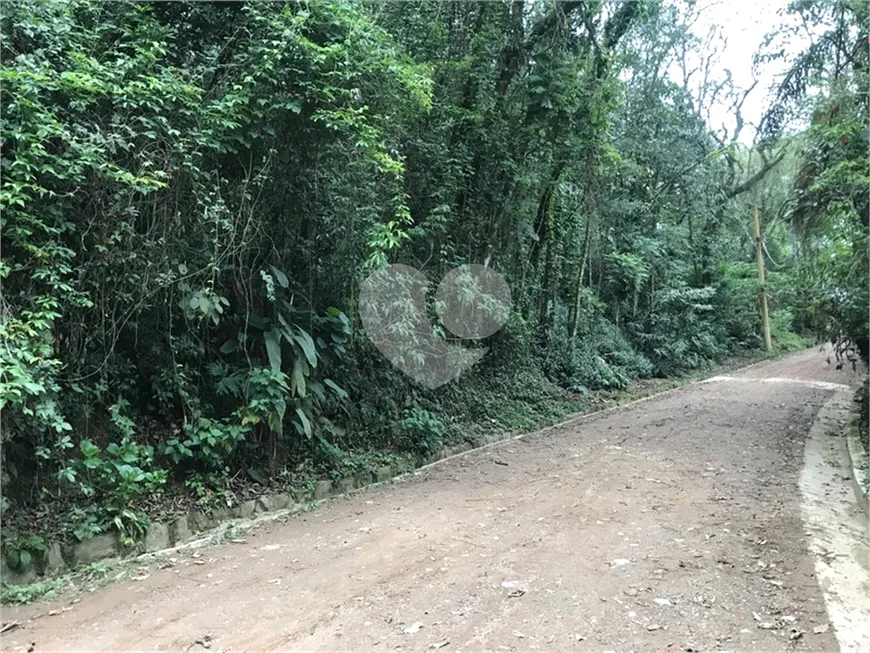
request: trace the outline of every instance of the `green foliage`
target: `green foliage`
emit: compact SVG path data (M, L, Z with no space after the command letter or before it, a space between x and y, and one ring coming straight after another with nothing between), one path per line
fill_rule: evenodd
M68 578L51 578L24 585L12 585L4 583L2 586L2 596L0 596L0 602L5 605L27 604L38 598L52 596L68 584Z
M106 511L113 519L131 501L143 495L159 491L166 482L167 473L165 469L155 468L153 446L137 443L134 438L134 424L122 411L130 406L126 401L120 400L110 407L111 422L122 435L120 443L111 442L104 449L89 439L82 439L78 446L78 456L67 458L65 464L57 471L57 478L65 489L70 489L83 498L106 506ZM61 444L63 449L69 448L70 440L64 439Z
M250 429L244 424L235 424L199 416L195 421L185 425L183 432L168 439L162 449L162 454L172 460L175 464L190 463L194 466L209 469L221 468L233 453L239 443L245 440L245 435Z
M242 479L262 485L310 470L340 474L388 452L425 458L469 429L527 429L581 406L576 394L626 388L633 379L701 369L736 349L760 343L748 200L763 206L766 256L782 261L767 282L777 342L788 349L801 342L792 332L834 326L856 334L866 327L866 211L866 108L854 90L866 77L857 67L828 89L805 136L788 140L777 159L770 143L745 148L705 124L703 98L722 93L737 97L729 78L694 88L667 75L673 55L699 47L693 3L444 3L432 0L397 3L327 0L298 3L96 3L79 0L21 0L3 8L2 28L2 235L0 345L4 516L24 519L49 503L79 539L114 528L131 543L145 531L146 509L164 492L185 489L207 504ZM461 264L482 263L505 276L515 304L502 330L478 343L490 352L475 369L442 389L425 391L392 367L359 329L359 288L367 273L397 261L426 271L434 281ZM436 333L450 339L432 300L426 303ZM790 195L792 169L799 172L794 194Z
M836 0L817 4L793 2L788 10L802 20L819 28L819 36L793 61L778 90L776 100L766 118L769 135L778 135L786 118L800 113L810 123L800 141L799 163L786 212L802 246L795 276L801 291L796 303L795 320L821 337L834 339L844 333L853 340L865 362L870 356L870 322L867 311L870 300L867 280L870 275L870 237L867 232L870 216L870 184L866 161L870 138L870 108L865 90L869 80L866 62L870 52L870 13L864 3Z
M39 319L17 320L12 319L0 324L0 365L0 408L7 420L6 428L13 431L22 427L25 422L40 434L58 434L69 431L73 428L64 418L58 404L58 393L60 388L55 379L55 374L60 362L50 357L50 339L45 329L47 325Z
M648 354L658 374L669 375L702 367L709 362L721 359L727 352L723 329L715 320L712 301L716 291L713 287L691 288L672 288L661 293L643 325L636 331L635 336L640 344L641 350Z
M794 351L806 348L806 341L799 335L793 332L793 326L794 318L791 311L783 309L770 313L770 330L772 339L775 341L777 347L785 351Z
M325 446L322 461L324 471L336 481L366 472L372 473L377 471L378 467L389 464L401 468L406 467L409 463L407 456L399 457L395 455L373 452L363 452L347 453L330 445L328 453Z
M633 348L614 325L602 317L590 314L581 329L576 342L572 343L569 337L557 337L549 342L545 360L545 369L550 377L567 390L584 393L591 390L614 389L625 389L632 379L650 376L654 369L648 359Z
M166 470L150 471L153 464L153 448L124 438L120 444L110 443L104 450L90 440L81 440L79 447L81 457L71 460L69 465L57 472L60 479L73 486L86 498L103 498L124 503L143 494L158 491L166 481Z
M72 512L73 531L78 539L85 539L97 533L113 529L121 533L125 542L129 544L144 534L149 522L148 517L126 507L142 496L159 492L166 483L167 469L156 468L154 461L154 452L151 446L139 444L125 436L120 443L111 443L104 449L87 439L80 441L79 448L81 456L71 460L56 473L61 486L87 505Z
M347 316L333 308L321 319L311 307L314 298L299 292L324 249L313 246L309 217L320 168L310 165L313 157L376 173L362 191L376 204L382 196L394 202L397 219L408 219L401 195L402 161L391 148L391 123L380 108L427 107L427 78L415 64L397 57L385 32L353 6L341 3L231 7L99 5L82 2L21 2L3 12L3 184L0 197L2 211L4 300L0 330L3 371L0 399L11 444L4 448L4 488L13 490L12 505L47 495L94 502L77 515L79 533L91 533L110 525L136 528L136 513L126 507L164 486L170 469L211 472L253 452L238 445L263 438L259 425L280 436L285 419L304 438L321 428L321 412L348 395L320 371L342 354L350 332ZM141 428L153 414L173 433L154 448ZM299 209L276 240L262 229L293 204ZM228 15L245 24L245 40L224 50ZM327 199L337 227L350 212L352 192L344 202ZM362 231L382 224L384 216L369 214L357 223ZM246 338L234 352L222 345L236 329ZM120 428L122 440L112 439L101 425L106 418ZM393 94L382 101L370 94L373 89ZM362 264L368 254L359 250L351 266ZM263 188L285 190L263 199ZM34 478L32 486L12 479ZM337 73L335 61L349 64Z
M22 534L6 525L3 529L3 542L6 565L13 570L24 571L37 561L41 559L46 550L46 543L43 537L31 534Z
M396 422L394 427L403 444L403 448L423 458L436 452L442 447L445 433L445 426L439 418L426 410L414 407L407 410L401 419Z
M561 388L546 377L541 370L523 366L517 366L505 369L492 368L476 370L460 378L456 384L451 384L436 392L438 403L431 408L444 415L445 431L450 440L460 440L475 431L494 432L521 430L530 430L558 419L570 412L580 410L584 404L574 396L566 394ZM447 422L448 415L452 421Z

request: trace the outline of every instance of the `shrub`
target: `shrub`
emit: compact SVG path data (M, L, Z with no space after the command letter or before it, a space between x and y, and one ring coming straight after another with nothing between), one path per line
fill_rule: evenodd
M406 410L402 418L396 423L394 427L404 445L405 449L420 457L426 457L438 451L443 445L443 440L445 432L445 426L441 420L431 412L418 408L411 408Z
M681 285L660 292L650 312L640 324L633 327L633 334L639 348L653 363L656 373L664 376L678 374L686 370L697 369L722 358L728 352L727 341L722 326L716 322L712 301L716 293L715 289L709 286L697 288Z
M771 337L775 342L777 347L786 351L795 351L806 347L806 341L799 335L792 331L794 321L792 312L786 309L782 309L771 313L769 322Z

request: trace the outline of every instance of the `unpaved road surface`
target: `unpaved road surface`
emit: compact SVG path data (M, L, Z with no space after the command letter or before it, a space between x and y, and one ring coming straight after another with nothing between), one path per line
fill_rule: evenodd
M806 438L817 411L840 385L854 383L858 376L829 368L816 350L809 350L711 382L698 384L446 461L402 480L257 529L244 540L177 554L173 568L151 564L141 581L123 580L86 594L69 610L49 617L48 612L69 605L69 599L4 610L4 619L21 625L3 637L3 650L32 650L313 651L709 651L837 651L838 643L809 547L809 528L802 520L800 479ZM850 486L846 475L821 480L839 493ZM834 551L830 555L855 556L855 551Z

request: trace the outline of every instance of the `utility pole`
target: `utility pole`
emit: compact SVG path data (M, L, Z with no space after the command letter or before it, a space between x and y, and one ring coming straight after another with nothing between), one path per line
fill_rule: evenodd
M761 301L761 310L762 326L765 349L769 353L772 349L766 292L764 258L762 244L758 207L754 204L754 226L759 280L761 285L760 297Z

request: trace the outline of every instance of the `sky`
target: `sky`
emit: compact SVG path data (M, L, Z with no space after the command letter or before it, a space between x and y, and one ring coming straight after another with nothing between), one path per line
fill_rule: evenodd
M736 87L740 89L748 89L753 81L753 57L767 34L778 29L786 18L777 13L788 5L789 0L700 0L698 4L702 9L693 30L700 37L704 38L712 27L717 26L725 40L725 46L714 69L724 77L726 69L730 70ZM740 142L751 145L756 132L748 123L757 125L768 106L771 89L785 71L791 57L763 64L756 72L759 83L747 98L743 106L742 113L747 124L740 136ZM711 111L710 127L717 130L723 122L733 131L733 120L727 106L717 105ZM790 44L792 56L808 44L805 39L798 38Z

